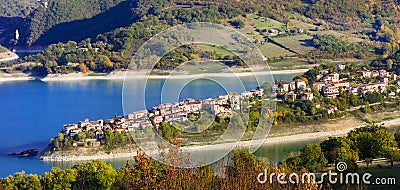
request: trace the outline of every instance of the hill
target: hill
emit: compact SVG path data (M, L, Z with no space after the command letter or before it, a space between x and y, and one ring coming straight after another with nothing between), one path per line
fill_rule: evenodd
M38 68L40 73L64 73L80 71L108 72L126 68L132 56L145 41L162 30L182 23L199 22L210 22L222 24L237 28L252 40L260 49L266 58L277 65L282 63L286 63L285 59L297 57L305 64L316 63L322 59L353 58L366 60L384 55L388 56L394 52L400 39L399 17L391 16L400 14L398 9L399 5L394 1L376 2L373 6L365 4L363 0L354 0L353 4L348 0L342 0L346 6L339 5L331 0L324 1L312 0L308 1L270 0L266 3L260 0L226 1L198 1L194 2L166 0L121 0L119 4L89 18L55 24L41 34L30 31L32 43L55 43L44 51L34 56L26 57L24 61L41 62L45 68ZM70 18L65 11L75 11L73 3L83 3L79 0L72 0L72 4L61 4L63 8L56 9L53 4L64 0L54 0L52 5L50 1L48 9L40 8L31 18L30 27L44 25L32 18L45 18L46 22L59 21L63 18ZM169 69L180 62L191 58L192 54L196 54L203 58L212 57L219 57L224 58L220 51L206 49L203 53L196 48L190 48L169 55L174 62L162 59L157 68ZM360 9L364 6L372 6L354 13L350 11ZM72 12L71 15L86 16L82 13L76 13ZM58 13L49 13L45 11L55 9ZM121 25L130 25L126 27L117 28ZM40 10L43 15L39 16ZM97 1L110 2L105 0Z
M132 16L125 10L130 8L129 4L124 4L119 6L118 9L126 9L119 12L115 10L110 12L110 14L105 13L126 0L49 0L47 7L40 6L25 18L23 27L21 30L21 38L19 42L20 46L25 44L30 45L35 44L40 37L42 43L59 42L54 40L56 34L54 33L62 31L62 33L57 33L57 37L61 37L65 34L70 34L65 37L77 40L81 40L87 36L84 35L90 32L90 36L94 36L100 33L114 29L118 27L126 26L127 21L131 22ZM102 28L97 31L98 27L94 27L94 23L99 24ZM66 26L77 30L73 30L61 31L66 28ZM100 14L104 14L103 17L92 18ZM50 31L54 26L59 28L52 31ZM86 30L85 34L80 35L79 33ZM121 13L125 13L125 16L121 17ZM90 19L88 23L82 21ZM114 25L110 25L109 23L114 23ZM129 2L135 2L130 0Z

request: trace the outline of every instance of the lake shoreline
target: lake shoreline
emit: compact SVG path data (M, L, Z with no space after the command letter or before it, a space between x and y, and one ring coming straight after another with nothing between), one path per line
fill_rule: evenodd
M10 51L8 51L6 52L0 53L0 63L3 62L8 62L18 60L20 57L16 54Z
M266 138L265 140L260 146L270 145L275 144L282 143L282 144L286 143L302 141L306 140L325 139L332 137L346 136L350 131L364 126L365 125L360 126L347 128L339 130L317 132L296 134L291 135ZM132 158L136 155L137 151L131 151L129 152L119 153L103 154L87 156L78 156L74 155L70 156L61 156L57 155L43 156L37 158L43 161L57 162L72 161L70 162L77 161L102 160L108 160L119 159ZM184 150L195 151L202 151L209 150L213 151L226 149L227 147L246 148L250 147L251 141L240 141L239 143L233 142L224 143L212 145L203 145L188 146L184 148ZM384 124L383 126L387 128L395 127L400 125L400 118L391 120L385 121L378 124Z
M148 75L149 71L128 71L130 72L122 71L118 71L112 72L108 74L98 74L98 76L94 76L89 74L80 73L62 74L51 74L45 77L36 77L30 76L26 74L18 74L17 76L13 75L0 74L0 82L8 82L27 81L34 80L46 82L78 81L87 80L123 80L132 78L133 79L178 79L193 78L216 77L241 77L259 75L263 75L294 74L300 74L304 73L310 69L295 69L293 70L286 70L264 71L247 72L227 73L215 73L193 74L187 75L183 74L165 75Z

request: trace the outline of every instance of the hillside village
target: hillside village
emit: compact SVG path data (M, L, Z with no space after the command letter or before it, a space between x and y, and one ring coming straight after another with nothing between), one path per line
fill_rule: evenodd
M341 64L337 64L331 72L327 69L319 70L314 83L308 85L308 80L305 78L297 79L290 82L282 81L275 82L273 86L273 91L285 101L306 100L313 101L315 91L327 98L335 98L339 96L341 91L348 92L358 96L363 96L370 92L385 93L388 86L400 86L400 80L398 81L398 76L394 73L389 72L384 69L376 70L368 70L362 69L353 71L345 70L347 65ZM399 89L395 92L390 92L388 96L395 96L399 94ZM333 109L327 108L329 113L331 113ZM318 104L315 107L320 108Z
M157 128L161 122L181 122L189 120L189 114L204 110L212 113L216 115L231 113L232 110L242 110L242 100L254 97L262 97L264 90L260 88L249 91L245 91L240 94L231 93L227 95L222 95L216 98L210 98L203 100L195 100L191 98L188 98L180 102L162 104L155 106L150 110L142 110L130 113L125 116L119 116L105 121L100 119L100 120L91 121L87 119L76 124L70 124L64 125L62 132L66 135L73 137L84 131L92 131L94 134L92 140L100 141L103 136L105 131L109 130L115 132L132 132L136 130L144 131L147 127L153 127Z

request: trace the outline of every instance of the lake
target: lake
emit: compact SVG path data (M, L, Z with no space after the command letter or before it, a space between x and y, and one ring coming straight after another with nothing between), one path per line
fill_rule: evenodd
M19 171L40 174L50 170L53 165L63 168L70 167L75 163L60 163L44 162L30 158L22 158L7 156L8 153L32 148L43 149L49 142L61 129L64 124L71 123L76 123L86 118L95 119L104 119L111 118L116 114L123 115L122 98L123 81L99 80L55 82L29 81L0 83L0 99L1 103L0 110L0 177L4 177ZM226 94L225 89L211 80L195 80L185 85L179 96L179 100L189 97L200 99ZM299 150L304 144L312 142L317 143L323 140L306 141L269 145L261 148L254 154L259 157L267 157L272 161L281 161L289 152ZM166 100L160 101L161 87L166 84L164 79L152 79L146 85L150 93L146 93L146 107L149 108L163 102L169 101L168 96ZM258 85L246 76L242 80L245 88L249 90L254 88ZM127 159L107 161L117 168L125 163ZM274 80L291 80L294 75L275 75ZM140 109L140 106L135 107L135 100L139 105L141 101L132 97L132 110ZM129 85L138 86L145 85L143 80L138 80ZM228 83L230 78L220 78ZM181 79L177 79L171 83L179 83Z

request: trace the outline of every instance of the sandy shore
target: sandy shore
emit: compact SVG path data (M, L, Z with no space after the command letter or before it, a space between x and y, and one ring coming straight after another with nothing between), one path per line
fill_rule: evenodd
M18 74L18 76L11 75L7 74L0 74L0 82L28 81L29 80L38 80L47 82L62 81L71 81L94 80L116 80L135 79L176 79L195 78L218 77L241 77L257 75L266 75L270 74L274 75L281 74L301 74L307 71L309 69L296 69L294 70L265 71L254 72L250 72L228 73L207 73L203 74L179 75L180 74L172 75L147 75L148 71L131 71L127 74L123 71L118 71L105 75L96 76L92 76L88 74L80 73L62 74L50 74L44 78L34 77L24 74Z

